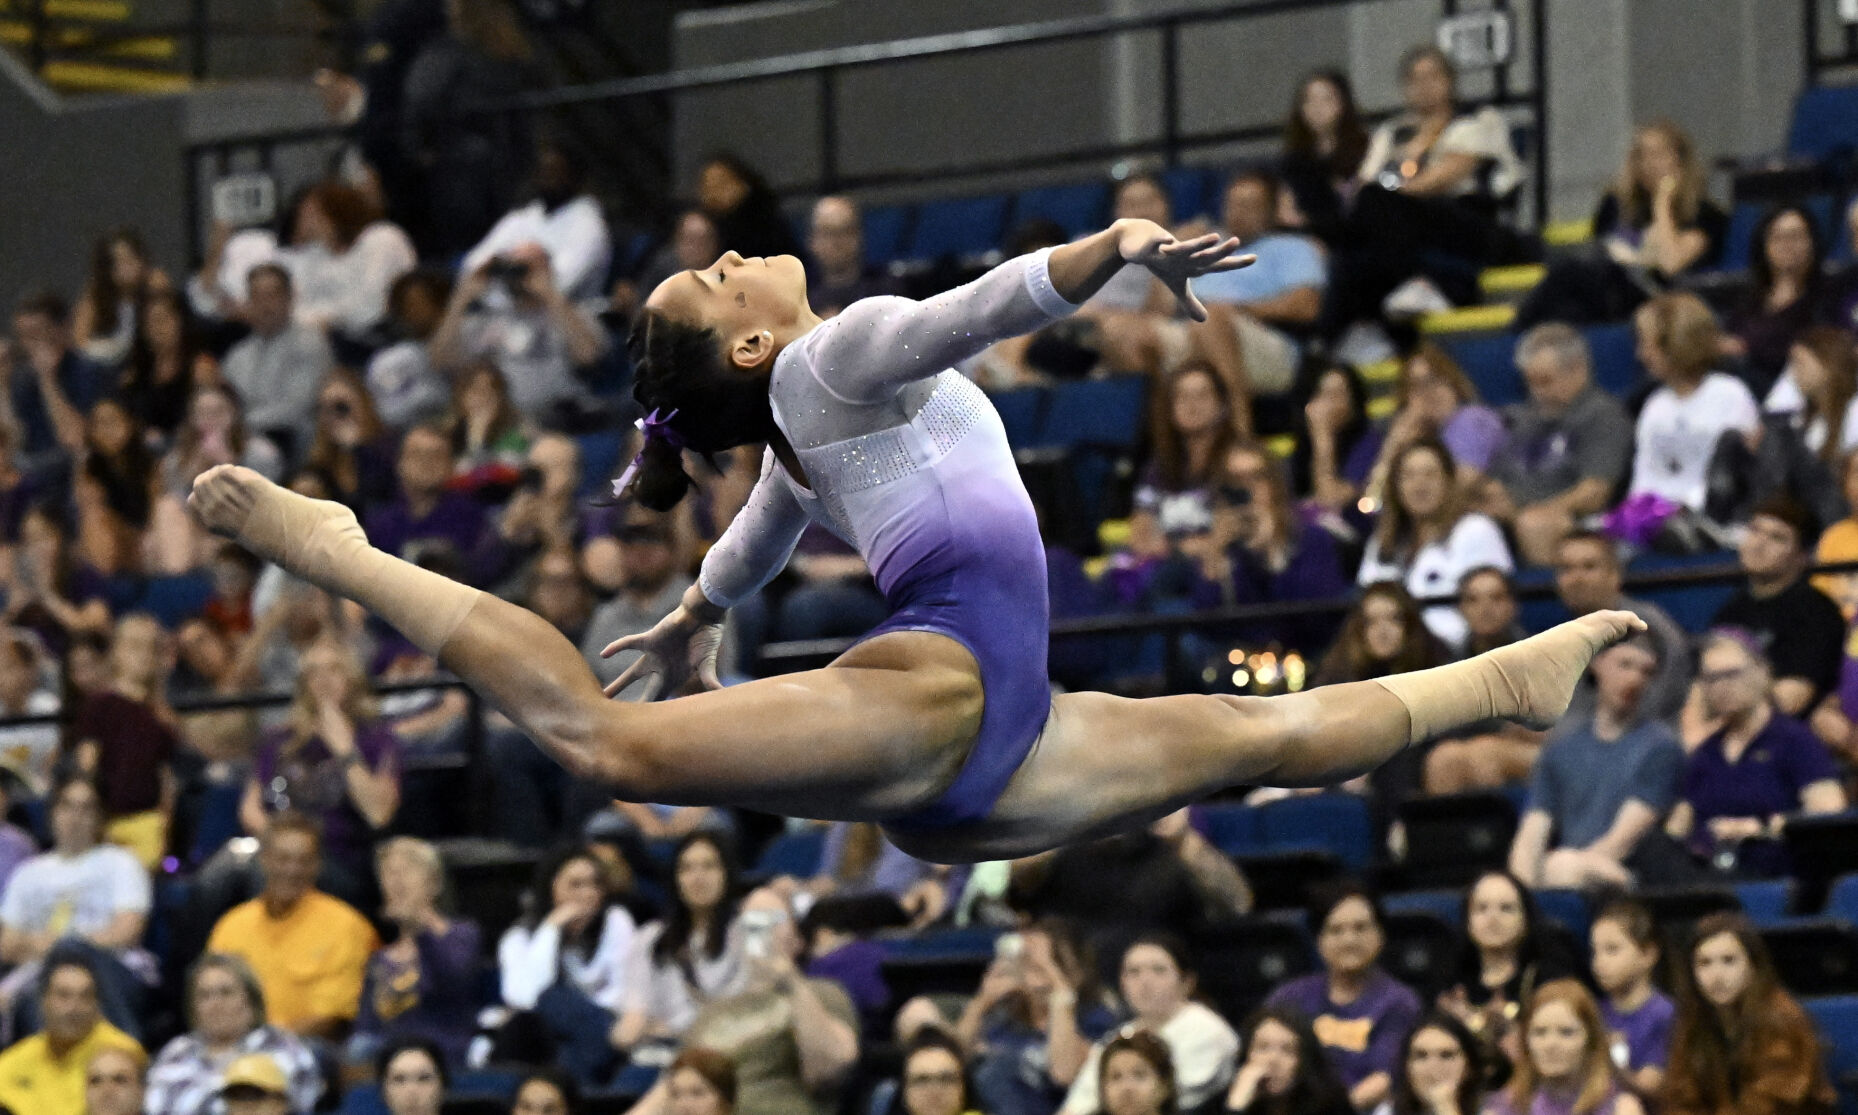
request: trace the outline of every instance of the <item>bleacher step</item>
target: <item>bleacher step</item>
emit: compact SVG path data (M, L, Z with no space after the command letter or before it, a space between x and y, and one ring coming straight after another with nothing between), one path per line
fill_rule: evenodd
M47 63L41 72L41 77L54 88L70 92L106 92L148 94L166 94L184 91L193 85L188 76L171 72L108 64L54 61Z

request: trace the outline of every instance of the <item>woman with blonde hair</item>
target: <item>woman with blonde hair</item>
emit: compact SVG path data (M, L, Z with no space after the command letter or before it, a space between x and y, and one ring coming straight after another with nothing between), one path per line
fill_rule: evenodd
M417 838L398 835L379 844L374 857L382 900L381 917L390 927L390 940L369 957L356 1023L345 1054L350 1063L368 1064L390 1041L415 1038L432 1042L450 1069L464 1066L467 1047L475 1033L481 934L475 921L449 915L448 882L444 864L435 845Z
M1519 308L1515 327L1521 331L1549 320L1578 324L1623 320L1650 296L1668 289L1679 276L1715 265L1721 258L1729 222L1727 215L1707 197L1704 167L1688 134L1672 120L1659 118L1637 128L1630 148L1613 185L1601 199L1592 221L1595 251L1557 261Z
M1592 994L1575 979L1559 979L1543 985L1530 997L1522 1020L1523 1056L1518 1059L1510 1085L1486 1104L1485 1115L1643 1115L1644 1109L1636 1097L1622 1087L1610 1054L1610 1036Z
M1749 388L1735 377L1713 370L1719 358L1720 327L1708 306L1695 294L1680 292L1657 296L1634 313L1638 358L1649 374L1662 385L1645 400L1635 431L1636 450L1627 499L1653 495L1677 506L1701 513L1706 500L1709 465L1722 435L1733 430L1749 437L1761 429L1759 408Z
M1385 501L1392 461L1400 452L1422 438L1435 437L1449 450L1460 490L1471 491L1508 437L1501 416L1480 401L1479 391L1458 362L1436 342L1422 342L1400 365L1395 387L1395 412L1389 423L1370 438L1379 437L1376 461L1365 488L1366 498L1377 503Z
M321 823L325 861L325 888L340 897L367 894L375 834L392 822L400 802L399 744L391 731L379 722L375 700L358 657L342 642L322 636L303 652L296 690L286 722L263 736L239 811L247 833L262 833L268 816L287 808L306 812Z

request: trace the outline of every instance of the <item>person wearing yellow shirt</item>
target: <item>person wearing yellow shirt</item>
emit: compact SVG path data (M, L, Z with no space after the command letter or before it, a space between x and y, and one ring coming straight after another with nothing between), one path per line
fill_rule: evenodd
M285 812L272 816L262 838L258 860L264 884L259 897L231 909L217 922L209 938L208 952L241 955L256 973L273 1023L300 1036L341 1040L357 1012L367 961L379 941L371 924L349 905L314 888L321 868L320 836L313 821L299 813Z
M24 1115L84 1115L86 1108L86 1072L96 1055L107 1048L128 1051L142 1064L147 1058L135 1040L103 1019L99 1005L96 980L89 966L78 959L58 958L49 962L40 991L44 1030L0 1052L0 1106Z

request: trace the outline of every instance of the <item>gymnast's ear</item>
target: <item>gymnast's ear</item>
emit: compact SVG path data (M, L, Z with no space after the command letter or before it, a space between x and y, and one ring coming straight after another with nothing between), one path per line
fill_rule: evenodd
M735 338L730 350L730 361L737 369L745 371L763 371L770 364L775 354L773 333L764 329L744 333Z

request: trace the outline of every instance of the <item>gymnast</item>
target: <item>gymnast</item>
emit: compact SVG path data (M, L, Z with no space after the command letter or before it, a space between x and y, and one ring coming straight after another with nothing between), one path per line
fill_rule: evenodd
M1004 262L972 283L920 302L892 296L862 300L827 322L810 311L801 261L725 254L710 267L669 277L649 297L632 337L637 401L650 411L642 453L618 484L647 507L670 509L690 488L683 455L767 443L753 495L703 561L699 581L655 628L606 647L643 653L605 692L573 645L537 615L372 548L347 508L290 493L242 467L218 466L196 480L189 504L205 525L304 579L368 607L476 689L575 776L607 783L622 800L737 806L800 817L877 821L911 855L949 863L1017 857L1144 823L1227 785L1322 786L1369 771L1408 745L1492 716L1545 727L1563 711L1592 654L1643 624L1628 612L1598 612L1473 659L1427 671L1267 698L1198 694L1134 700L1091 691L1052 696L1047 679L1048 600L1040 532L997 413L953 365L996 341L1033 331L1074 310L1127 264L1148 268L1198 321L1207 314L1190 287L1192 277L1246 265L1235 240L1210 235L1182 242L1151 221L1123 220L1082 240ZM892 608L892 616L825 668L722 687L714 665L725 611L780 572L808 521L818 521L858 549ZM641 681L642 702L605 699Z

